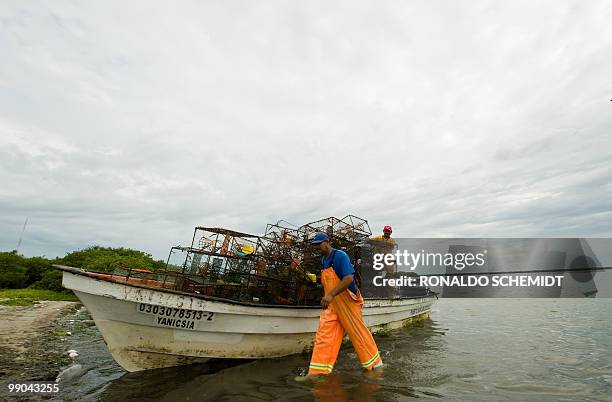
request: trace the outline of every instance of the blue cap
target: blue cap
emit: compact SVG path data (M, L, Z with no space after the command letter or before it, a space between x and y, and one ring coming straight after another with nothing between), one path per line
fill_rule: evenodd
M329 241L329 237L326 233L322 232L317 232L311 240L309 240L309 243L312 244L319 244L325 241Z

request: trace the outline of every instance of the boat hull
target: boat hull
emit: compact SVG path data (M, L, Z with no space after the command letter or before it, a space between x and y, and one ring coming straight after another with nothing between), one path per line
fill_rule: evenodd
M137 371L202 362L212 358L250 359L279 357L304 352L311 350L319 320L320 308L260 306L206 299L198 296L138 286L101 279L75 269L63 272L63 283L66 288L72 289L90 313L115 360L127 371ZM426 297L392 300L378 299L365 301L363 312L365 322L374 333L400 327L410 322L428 317L435 297L431 295Z

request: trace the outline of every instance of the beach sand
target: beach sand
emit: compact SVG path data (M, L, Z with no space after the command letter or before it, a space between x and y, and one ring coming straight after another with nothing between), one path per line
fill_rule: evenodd
M31 306L0 306L0 374L2 390L6 389L6 384L10 382L23 381L54 381L61 367L67 364L69 360L62 344L61 338L63 334L57 320L62 316L75 311L79 303L63 301L42 301Z

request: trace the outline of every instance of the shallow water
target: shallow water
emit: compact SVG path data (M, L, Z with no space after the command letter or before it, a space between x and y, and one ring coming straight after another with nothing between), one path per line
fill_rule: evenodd
M83 311L64 324L74 335L68 339L67 349L76 349L80 355L74 361L82 366L73 378L63 382L60 400L66 397L82 400L116 401L141 400L175 401L180 400L249 401L345 401L404 401L419 398L462 400L561 400L568 401L603 400L612 401L612 299L440 299L434 306L432 319L376 339L386 366L381 376L373 377L362 374L350 344L343 347L333 375L315 384L295 382L294 377L304 373L308 364L308 356L299 355L278 359L251 361L218 361L208 364L127 374L114 362L89 316Z

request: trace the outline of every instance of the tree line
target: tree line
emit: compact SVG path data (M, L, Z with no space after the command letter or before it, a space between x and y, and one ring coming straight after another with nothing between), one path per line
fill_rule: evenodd
M124 248L111 248L95 246L72 252L63 257L50 259L43 257L24 257L15 251L5 252L0 252L0 289L10 289L33 288L65 291L61 284L62 275L61 271L53 267L54 264L71 266L92 271L111 273L116 269L124 269L135 268L148 269L153 271L165 268L165 262L153 259L151 255L142 251Z

